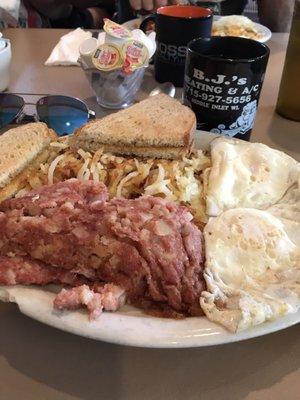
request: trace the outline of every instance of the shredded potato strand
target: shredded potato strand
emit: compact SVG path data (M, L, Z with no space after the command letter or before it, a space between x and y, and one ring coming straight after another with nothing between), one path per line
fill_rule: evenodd
M117 188L116 193L117 197L122 197L122 192L123 186L124 186L126 182L130 181L131 178L138 176L139 172L135 171L130 173L125 177L121 180Z
M60 161L64 159L65 155L64 154L60 154L62 155L57 156L52 162L49 167L48 174L48 184L53 184L54 180L54 172L56 167Z
M86 158L88 159L85 159L84 163L80 169L77 175L78 180L79 179L83 179L88 169L88 166L90 162L90 159Z
M92 155L88 152L83 151L85 150L80 149L77 151L80 156L85 160L92 158Z
M85 180L92 179L97 182L104 182L108 189L110 197L120 197L133 198L144 194L162 197L182 203L189 207L194 217L194 221L198 223L205 223L207 219L205 212L205 188L203 182L203 174L211 165L210 159L200 150L195 151L188 157L184 157L180 160L144 159L116 156L110 153L104 153L103 148L99 148L96 152L92 154L81 149L74 151L64 144L57 142L53 142L48 160L39 167L34 176L30 176L19 193L24 193L35 187L61 181L74 177Z
M20 197L26 194L30 189L28 188L24 188L20 190L15 194L16 199L17 198Z
M50 145L52 147L61 149L65 149L69 147L67 144L59 142L51 142Z

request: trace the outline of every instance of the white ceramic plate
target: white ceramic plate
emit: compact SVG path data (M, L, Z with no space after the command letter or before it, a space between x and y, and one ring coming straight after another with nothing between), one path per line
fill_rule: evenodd
M55 289L53 285L46 288L17 286L9 287L0 287L0 300L16 303L22 313L43 323L74 334L94 339L118 344L143 347L175 348L208 346L239 341L263 335L287 328L300 322L300 312L288 315L271 323L266 323L254 328L235 334L229 332L220 326L211 322L205 317L196 317L177 320L153 317L145 314L141 311L127 305L115 313L104 312L98 321L89 322L87 313L83 311L59 312L53 310L53 300L55 296ZM195 139L195 147L205 150L209 148L210 142L217 136L210 133L197 131Z
M261 34L261 38L256 40L260 41L258 42L264 43L271 39L272 33L268 28L258 23L254 23L256 28L260 33ZM137 18L132 20L131 20L124 23L123 25L127 27L129 30L138 29L143 19L144 18ZM222 18L221 16L214 16L214 20L218 20Z
M255 28L257 29L261 36L261 38L256 40L262 43L264 43L271 39L272 33L267 27L258 23L254 23ZM216 21L222 19L222 16L214 16L214 21Z
M181 320L175 320L151 317L132 307L126 306L114 313L104 312L98 321L89 322L87 313L83 311L59 312L53 310L52 304L55 294L51 292L51 288L45 289L34 287L14 286L16 287L0 287L0 299L4 301L16 302L22 313L43 323L67 332L94 339L117 344L144 347L169 348L198 347L208 346L239 341L260 336L286 328L300 322L300 311L296 314L291 314L272 323L266 323L255 328L235 334L229 333L223 328L211 322L204 317L188 318Z

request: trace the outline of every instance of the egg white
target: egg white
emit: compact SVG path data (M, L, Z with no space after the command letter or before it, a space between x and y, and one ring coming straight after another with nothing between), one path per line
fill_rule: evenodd
M239 207L246 207L260 209L266 209L279 201L284 195L288 189L296 183L300 167L298 162L283 152L273 149L261 143L250 143L239 140L221 137L213 141L211 145L211 150L212 166L209 174L206 201L207 214L211 216L216 216L226 210Z
M246 208L239 208L226 211L216 218L211 218L204 230L206 258L206 265L204 275L208 289L201 294L200 303L202 308L209 319L223 325L232 332L240 331L287 314L296 312L300 306L300 249L289 237L286 232L282 221L266 211Z

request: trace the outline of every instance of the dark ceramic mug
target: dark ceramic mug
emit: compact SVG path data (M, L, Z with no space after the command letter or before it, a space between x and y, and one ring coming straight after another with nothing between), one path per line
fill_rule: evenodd
M192 39L200 37L211 37L212 20L213 14L211 10L195 6L165 6L158 9L156 13L145 18L140 27L141 29L145 31L148 23L151 21L155 23L157 50L155 54L155 79L160 83L170 81L176 86L182 87L184 79L184 69L187 49L187 45Z
M192 108L197 118L197 128L226 136L249 140L254 121L269 55L269 49L266 45L253 40L235 37L213 37L206 39L195 39L189 43L186 62L183 100L185 104Z

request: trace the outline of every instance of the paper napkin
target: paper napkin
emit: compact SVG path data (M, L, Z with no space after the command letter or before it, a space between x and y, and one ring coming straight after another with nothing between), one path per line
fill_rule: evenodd
M77 29L61 37L59 41L51 53L51 54L45 63L46 66L50 66L65 65L63 66L72 65L79 65L77 61L79 57L79 47L82 42L88 38L92 37L92 33L85 31L78 27Z

